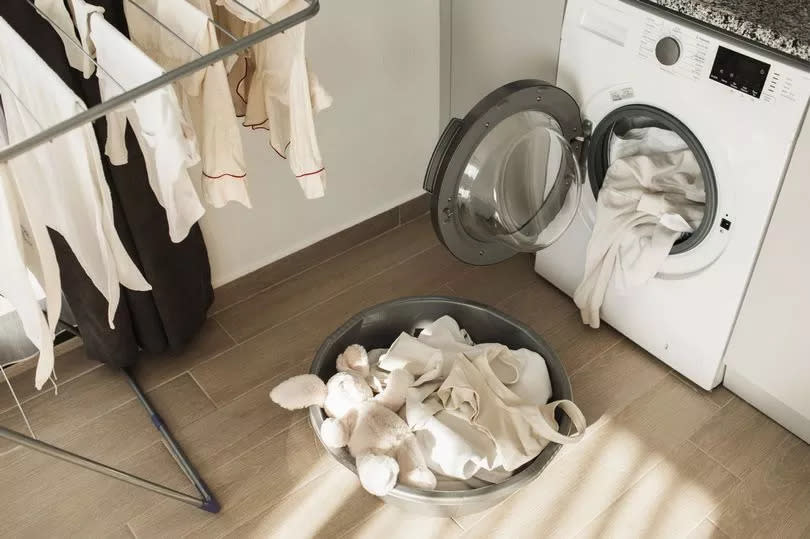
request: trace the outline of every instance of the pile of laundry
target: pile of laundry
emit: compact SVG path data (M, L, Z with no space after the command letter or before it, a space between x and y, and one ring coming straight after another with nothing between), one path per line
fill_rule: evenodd
M632 128L621 136L612 136L609 154L611 164L606 173L598 198L594 229L587 248L584 278L574 293L574 301L580 309L583 322L597 329L600 323L600 311L610 284L620 293L625 294L645 284L660 271L675 243L696 230L704 217L706 198L704 179L700 165L686 142L675 132L657 127Z
M564 444L580 441L587 424L580 410L569 399L550 402L552 389L545 360L538 354L526 349L512 350L498 343L475 344L453 318L444 315L427 326L416 336L403 332L388 349L365 350L361 345L351 345L336 360L337 373L326 383L313 374L296 376L276 386L270 393L272 401L289 410L315 406L323 407L328 417L322 424L320 435L326 445L333 448L347 447L355 461L362 486L374 495L385 496L397 483L427 490L461 490L478 488L505 481L524 465L536 457L549 442ZM561 434L554 413L559 409L571 418L574 428L572 435Z

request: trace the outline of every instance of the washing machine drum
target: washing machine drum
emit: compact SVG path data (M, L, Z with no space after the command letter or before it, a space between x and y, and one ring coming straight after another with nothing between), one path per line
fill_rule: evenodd
M573 142L583 133L579 107L571 95L552 85L538 80L525 80L507 84L485 97L462 119L453 118L444 131L430 161L425 179L425 190L432 194L431 212L434 227L440 240L459 259L470 264L485 265L500 262L519 252L536 252L554 243L568 227L577 213L582 187L582 175Z

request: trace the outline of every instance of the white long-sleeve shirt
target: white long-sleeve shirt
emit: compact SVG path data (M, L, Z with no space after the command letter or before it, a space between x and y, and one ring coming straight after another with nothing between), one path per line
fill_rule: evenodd
M307 198L319 198L325 195L326 174L317 139L314 121L315 113L330 106L332 99L319 83L316 77L309 72L305 54L305 24L301 23L256 45L252 50L256 68L249 86L244 125L255 128L264 127L270 130L270 144L279 155L288 159L290 166ZM241 0L242 6L230 0L217 0L217 4L223 6L236 16L247 22L245 33L252 33L266 26L266 22L258 17L253 12L272 22L281 20L305 8L308 4L303 0Z

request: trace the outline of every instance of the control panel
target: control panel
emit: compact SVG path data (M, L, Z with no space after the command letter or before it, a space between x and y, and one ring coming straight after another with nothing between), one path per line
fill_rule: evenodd
M771 68L770 64L755 59L719 45L710 74L710 79L756 98L761 96Z
M776 61L772 62L749 55L722 44L719 40L707 33L692 29L662 18L645 14L638 35L636 54L643 60L676 77L713 86L721 84L727 88L729 93L736 93L741 98L764 104L788 103L801 107L810 90L810 75L805 75Z

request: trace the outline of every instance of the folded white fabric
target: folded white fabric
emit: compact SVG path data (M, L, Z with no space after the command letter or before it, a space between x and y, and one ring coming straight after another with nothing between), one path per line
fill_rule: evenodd
M700 167L688 146L676 133L663 129L652 127L629 130L623 137L617 137L610 153L613 160L606 174L598 199L595 226L587 248L584 277L574 294L574 301L581 311L583 322L595 328L599 327L599 312L611 280L617 290L623 293L646 283L657 274L676 241L685 233L693 232L702 220L705 207L705 187Z

